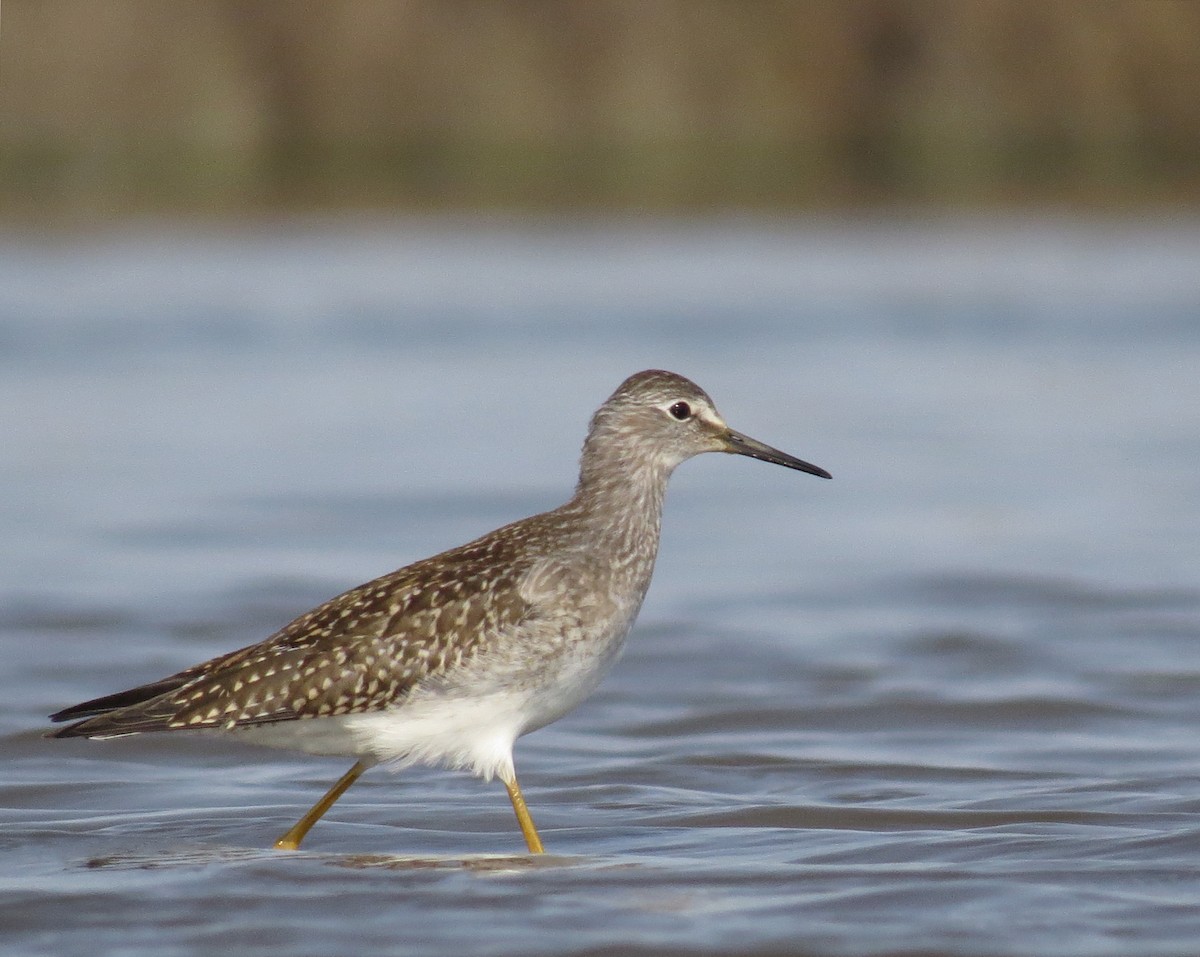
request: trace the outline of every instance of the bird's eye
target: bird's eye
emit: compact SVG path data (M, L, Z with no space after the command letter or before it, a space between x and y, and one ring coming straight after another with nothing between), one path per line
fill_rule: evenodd
M688 419L692 414L692 410L688 403L682 401L678 401L671 406L669 410L670 414L678 420L682 421Z

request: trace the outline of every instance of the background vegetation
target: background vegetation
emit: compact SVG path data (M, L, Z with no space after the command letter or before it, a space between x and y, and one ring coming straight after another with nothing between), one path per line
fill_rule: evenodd
M1200 199L1200 2L1061 2L1057 0L507 0L189 0L5 0L0 57L0 202L9 216L102 216L155 209L228 211L299 207L704 209L719 206L789 208L929 202L956 205L1023 203L1180 205Z

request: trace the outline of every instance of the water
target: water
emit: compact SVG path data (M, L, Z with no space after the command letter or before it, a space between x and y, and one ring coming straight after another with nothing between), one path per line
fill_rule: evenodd
M91 236L0 239L0 638L5 665L0 724L0 951L22 955L711 953L1152 955L1194 952L1200 929L1200 394L1200 224L966 220L927 222L298 222L200 230L149 223ZM292 855L264 850L349 765L205 740L151 737L111 742L45 742L44 714L251 642L338 590L567 497L588 414L626 374L650 366L673 368L705 385L733 426L833 471L833 483L724 455L687 462L673 479L656 581L624 658L591 702L517 746L522 780L551 857L528 859L501 787L439 770L367 774Z

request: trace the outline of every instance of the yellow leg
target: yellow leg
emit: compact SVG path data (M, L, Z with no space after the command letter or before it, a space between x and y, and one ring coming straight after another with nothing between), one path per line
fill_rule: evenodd
M274 848L281 850L296 850L310 829L329 809L352 784L367 770L370 765L360 760L285 834L275 842Z
M544 853L544 847L530 815L525 801L514 773L512 782L505 780L504 782L530 853L539 854Z

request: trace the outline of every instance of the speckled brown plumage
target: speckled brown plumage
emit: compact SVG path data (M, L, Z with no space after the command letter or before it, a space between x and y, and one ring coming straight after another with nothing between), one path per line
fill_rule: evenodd
M416 683L459 666L491 638L517 625L531 610L515 589L516 579L532 561L520 554L519 539L507 537L503 528L479 540L395 571L337 596L297 618L268 639L185 670L146 688L149 696L57 731L56 736L105 736L174 729L221 729L382 709L397 704ZM104 710L105 698L57 713L57 721Z
M531 851L542 849L516 783L510 752L516 738L565 714L590 692L617 656L647 591L657 551L663 498L669 475L680 462L708 450L742 454L828 477L826 472L728 429L703 389L673 373L651 370L628 378L594 414L584 446L576 494L560 508L504 526L479 539L361 585L302 615L265 640L143 686L64 709L51 719L74 722L50 734L55 737L113 737L144 732L178 730L235 732L254 742L327 754L354 755L360 762L277 846L295 848L311 824L365 768L376 761L442 763L505 781Z

